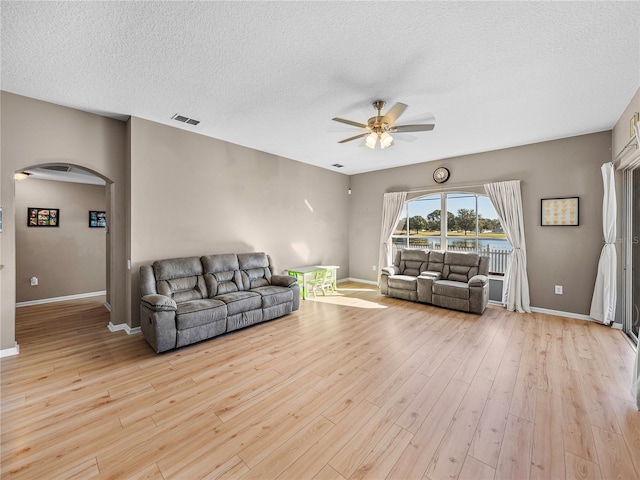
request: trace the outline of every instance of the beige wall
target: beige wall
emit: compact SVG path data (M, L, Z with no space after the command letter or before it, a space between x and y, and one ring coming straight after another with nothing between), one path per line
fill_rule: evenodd
M131 238L133 327L138 325L137 308L139 301L138 271L140 266L157 259L218 253L264 251L271 255L277 269L319 263L340 265L339 277L349 277L348 194L349 176L305 164L134 117L130 120L131 140Z
M4 266L0 272L0 350L14 348L15 342L16 261L14 211L15 189L14 172L33 166L45 164L65 164L76 165L92 171L110 180L109 193L110 228L107 243L112 245L112 251L108 287L112 309L112 320L114 324L123 323L126 316L124 306L126 264L124 223L125 211L124 181L125 123L107 118L1 91L0 104L1 111L0 126L1 143L0 156L0 204L3 209L3 225L0 262Z
M602 200L603 190L600 166L611 159L611 131L599 133L397 168L351 176L351 188L349 272L351 277L376 281L376 272L372 272L372 266L377 264L383 193L436 187L431 174L437 166L446 166L451 172L450 180L444 186L449 187L505 180L523 179L522 190L531 302L532 306L566 312L588 315L602 242ZM580 196L580 227L540 227L540 200L545 197ZM554 295L554 285L563 285L564 295Z
M88 228L88 210L105 210L105 186L32 179L32 177L15 183L16 239L16 301L21 302L45 299L77 294L104 291L106 287L106 245L105 228ZM59 227L27 227L27 207L45 207L58 208L60 212ZM29 280L34 276L39 279L38 286L31 286Z

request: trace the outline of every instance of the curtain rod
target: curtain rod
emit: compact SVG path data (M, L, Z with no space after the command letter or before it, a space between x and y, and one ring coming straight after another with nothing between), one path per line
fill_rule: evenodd
M446 187L442 187L436 186L432 187L413 190L408 190L405 192L409 194L414 193L420 193L432 191L453 190L469 188L484 187L485 184L490 183L496 183L494 182L484 182L486 183L474 184L465 184L456 186ZM525 183L521 180L510 180L513 181L517 181L521 183Z
M636 144L636 147L640 148L640 145L638 144L638 140L634 135L629 141L616 156L614 159L614 162L618 160L625 154L627 149L632 145L635 140Z

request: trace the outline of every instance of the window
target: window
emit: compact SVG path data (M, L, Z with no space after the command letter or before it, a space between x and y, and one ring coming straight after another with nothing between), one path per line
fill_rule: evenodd
M490 274L505 274L508 255L512 248L503 231L490 199L486 195L463 193L440 193L417 198L406 202L392 238L394 253L399 248L425 248L437 250L471 251L490 258Z

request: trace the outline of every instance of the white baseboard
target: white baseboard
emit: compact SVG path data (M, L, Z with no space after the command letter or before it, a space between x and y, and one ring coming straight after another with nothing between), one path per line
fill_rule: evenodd
M86 298L104 295L106 295L106 291L99 291L97 292L91 292L79 294L58 297L36 300L21 302L16 303L16 308L27 306L44 304L65 301Z
M114 332L123 330L129 335L140 333L141 333L141 329L140 327L136 327L132 328L127 324L119 324L115 325L110 322L109 322L108 326L107 326L110 331L110 332Z
M623 327L622 323L618 323L614 322L611 326L613 329L617 329L622 330Z
M104 302L104 305L107 310L108 310L111 314L112 310L111 306L109 302Z
M20 354L19 353L19 346L17 342L15 342L15 346L11 348L0 350L0 358L12 356Z
M338 280L337 282L339 283L349 281L373 285L378 285L377 281L366 280L357 278L348 277L348 278Z
M593 318L587 315L580 314L569 312L560 311L543 308L533 307L531 307L532 312L548 314L558 316L569 318L584 320L599 323Z

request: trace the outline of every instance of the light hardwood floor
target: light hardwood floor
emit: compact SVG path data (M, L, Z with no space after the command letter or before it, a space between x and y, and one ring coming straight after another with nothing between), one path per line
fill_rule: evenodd
M441 479L632 479L640 477L640 413L635 410L628 388L634 351L620 331L583 321L538 314L515 314L493 306L478 316L382 297L370 286L342 282L339 294L303 301L302 309L288 316L169 353L156 355L141 336L107 331L108 316L99 298L19 308L16 324L20 355L2 359L1 472L3 479L129 478L189 479Z

